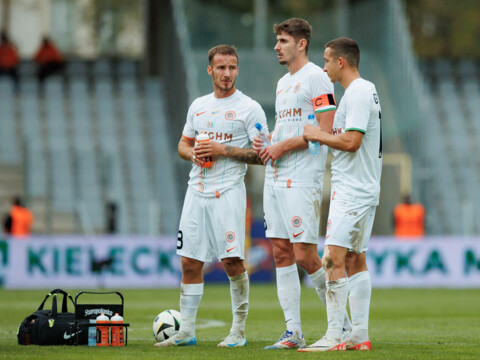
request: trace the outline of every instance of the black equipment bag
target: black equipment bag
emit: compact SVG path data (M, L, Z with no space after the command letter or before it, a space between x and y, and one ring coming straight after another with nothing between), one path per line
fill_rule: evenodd
M70 299L75 308L75 305L72 296L60 289L55 289L45 296L45 298L36 312L26 317L19 327L17 335L18 339L18 344L25 345L61 345L86 344L88 338L86 329L82 329L74 330L75 312L68 312L67 305L67 298ZM57 312L57 294L63 295L62 308L61 312ZM52 297L52 305L51 310L44 310L44 305L49 297Z

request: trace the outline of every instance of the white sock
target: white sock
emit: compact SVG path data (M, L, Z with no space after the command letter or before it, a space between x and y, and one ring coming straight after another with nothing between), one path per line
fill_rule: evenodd
M324 269L320 266L319 270L307 276L311 277L310 278L319 297L323 304L326 306L326 278Z
M197 311L203 294L204 287L204 283L196 284L183 284L182 282L180 289L180 304L181 320L180 331L190 336L195 336L195 323Z
M277 292L280 304L284 313L287 329L299 337L302 336L300 310L300 299L301 289L298 271L296 264L293 265L276 269L277 285Z
M371 279L368 271L363 271L348 278L350 294L349 297L350 310L352 318L352 333L349 339L356 343L360 343L369 340L368 333L369 312L371 296Z
M233 320L231 330L231 332L234 331L244 336L245 330L245 324L248 313L249 303L249 282L248 273L245 271L244 273L234 277L229 277L230 283L230 288L232 307Z
M345 316L347 299L348 295L348 278L342 278L340 279L326 282L327 296L327 310L328 328L325 336L333 340L341 340L342 332Z
M320 268L319 270L314 273L309 275L310 278L321 301L326 307L326 278L324 269ZM347 311L345 311L345 316L344 320L343 329L348 330L353 329Z

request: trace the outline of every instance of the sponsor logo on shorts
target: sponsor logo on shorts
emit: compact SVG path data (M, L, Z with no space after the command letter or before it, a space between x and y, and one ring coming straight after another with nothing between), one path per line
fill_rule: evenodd
M231 121L235 119L236 115L235 111L231 110L230 110L225 113L225 119L229 121Z
M228 231L225 235L225 239L228 243L232 243L235 239L236 237L234 232L230 231Z
M226 250L228 251L226 252L229 252L233 250L239 246L235 246Z
M304 230L302 230L302 231L297 233L293 233L293 237L295 238L302 234L303 232L304 234Z
M298 216L294 216L292 219L292 225L295 227L300 227L302 224L302 219Z

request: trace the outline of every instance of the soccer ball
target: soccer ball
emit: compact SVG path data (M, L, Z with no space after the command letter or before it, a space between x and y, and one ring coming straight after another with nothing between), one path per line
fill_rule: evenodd
M158 314L155 319L153 323L153 335L157 342L161 342L169 338L177 333L180 327L181 315L178 311L170 309L172 310L166 310Z

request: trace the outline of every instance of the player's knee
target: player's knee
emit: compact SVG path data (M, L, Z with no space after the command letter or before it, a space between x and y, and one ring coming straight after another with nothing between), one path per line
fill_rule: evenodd
M228 276L235 276L245 272L245 269L243 261L239 258L224 258L226 259L222 259L222 263L225 270Z
M334 265L333 259L330 254L324 254L323 258L322 259L322 264L325 271L328 271L333 269Z
M295 256L292 248L289 243L285 242L272 242L273 248L273 256L277 267L282 267L290 265L295 262Z

